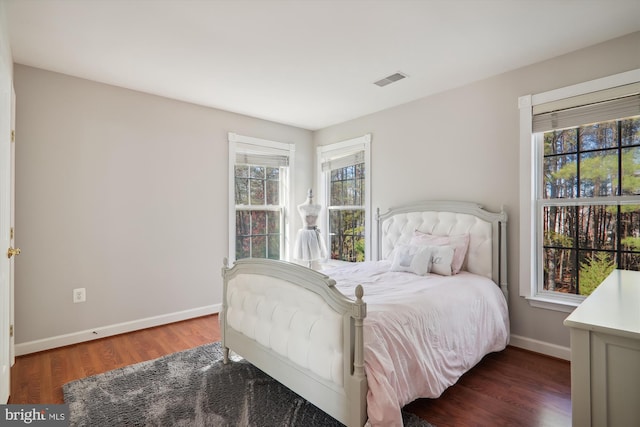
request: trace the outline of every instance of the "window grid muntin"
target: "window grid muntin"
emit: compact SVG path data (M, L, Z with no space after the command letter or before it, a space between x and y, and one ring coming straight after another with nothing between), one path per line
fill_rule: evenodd
M631 250L625 249L621 239L622 215L623 206L631 204L640 205L640 198L635 195L623 195L625 183L623 179L624 174L623 155L626 149L633 148L637 149L640 145L640 116L604 122L608 123L615 122L617 139L614 147L581 149L582 145L580 138L584 133L581 129L595 126L600 123L568 129L568 131L575 130L577 140L575 145L576 149L548 155L544 135L553 132L562 132L567 130L554 130L540 133L534 139L539 147L539 153L541 161L536 162L539 180L537 184L538 190L538 209L541 226L538 233L539 245L538 257L542 262L538 262L539 276L544 279L538 284L538 294L558 293L548 290L548 273L546 269L546 257L548 250L568 250L573 251L573 255L569 257L573 263L573 277L576 283L575 288L576 293L580 293L580 254L585 252L613 254L616 268L624 268L629 266L628 259L634 256L640 258L640 243L637 250ZM580 246L578 234L582 228L582 224L578 224L572 231L573 246L569 247L554 245L547 245L545 241L547 225L544 216L545 207L561 206L572 207L577 211L581 206L595 205L616 206L616 247L610 250L602 249L584 248ZM581 154L588 153L603 152L606 151L617 151L617 177L616 194L612 196L605 196L587 197L581 196ZM576 155L576 169L575 186L577 195L573 198L546 198L547 188L544 177L546 161L549 158ZM625 123L630 131L635 120L636 133L630 133L627 138L622 128ZM635 263L636 267L640 266L640 260ZM580 221L580 216L576 214L576 219Z

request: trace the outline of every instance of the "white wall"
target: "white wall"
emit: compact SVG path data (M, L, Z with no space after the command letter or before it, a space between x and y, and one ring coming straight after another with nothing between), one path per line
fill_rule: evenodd
M509 254L508 258L512 343L561 357L568 356L569 332L561 323L568 314L531 307L519 294L519 191L519 123L518 96L546 91L640 67L640 32L459 88L315 132L314 144L323 145L372 132L372 206L383 209L420 199L470 200L482 204L490 210L499 211L503 205L509 216Z
M310 131L93 82L15 64L17 108L16 244L23 250L16 264L16 338L18 354L66 343L213 311L221 304L221 266L228 249L228 132L296 144L297 199L303 201L312 176L312 135ZM87 303L72 303L72 288L86 287ZM298 216L294 216L294 232L301 225Z

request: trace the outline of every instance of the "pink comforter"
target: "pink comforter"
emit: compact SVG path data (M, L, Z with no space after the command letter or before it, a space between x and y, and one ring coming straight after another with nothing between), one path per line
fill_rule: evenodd
M479 362L488 353L502 350L506 347L509 337L508 309L504 296L497 285L489 279L466 272L447 277L431 274L420 276L409 273L389 272L390 262L378 261L333 268L322 272L337 280L337 287L348 297L354 298L354 288L358 283L364 286L364 299L367 304L367 316L364 323L364 345L365 369L369 388L367 398L369 426L402 426L401 410L403 406L420 397L435 398L458 380L460 376Z

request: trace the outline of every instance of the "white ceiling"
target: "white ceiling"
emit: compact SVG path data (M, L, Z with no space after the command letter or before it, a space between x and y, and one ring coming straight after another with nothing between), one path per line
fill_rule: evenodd
M640 30L640 0L247 0L0 0L4 2L14 62L313 130L358 117ZM372 83L399 70L410 77L380 89Z

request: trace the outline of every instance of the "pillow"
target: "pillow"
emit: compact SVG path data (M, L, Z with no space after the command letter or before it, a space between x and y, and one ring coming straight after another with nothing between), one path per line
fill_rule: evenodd
M430 272L445 276L451 276L453 274L454 248L450 246L423 246L427 248L431 248L431 268Z
M468 249L470 238L469 233L465 234L453 236L438 236L420 232L416 230L413 237L410 242L413 245L447 246L452 246L454 250L454 256L452 266L453 275L459 273L462 267Z
M430 272L432 251L431 247L426 246L404 245L399 245L394 250L394 255L390 271L395 271L410 272L421 276Z

